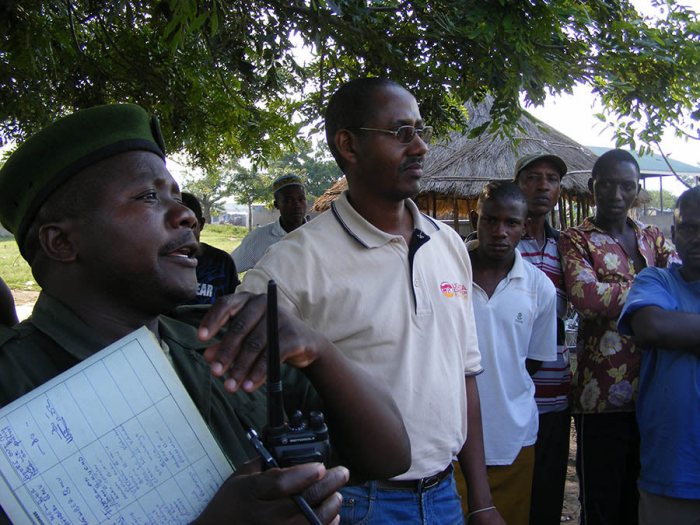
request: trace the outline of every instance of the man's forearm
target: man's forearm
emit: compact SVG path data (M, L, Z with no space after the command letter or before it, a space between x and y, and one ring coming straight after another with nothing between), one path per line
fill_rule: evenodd
M700 354L700 331L698 327L700 323L700 314L665 310L655 305L641 308L632 314L630 322L636 344L644 346L689 351Z
M341 449L341 455L351 469L354 477L369 479L383 479L401 474L410 467L410 444L401 415L388 390L380 385L332 345L328 343L322 357L304 370L322 399L334 443Z

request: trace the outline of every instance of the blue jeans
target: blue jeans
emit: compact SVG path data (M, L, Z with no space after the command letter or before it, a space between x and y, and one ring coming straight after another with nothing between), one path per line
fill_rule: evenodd
M453 475L451 473L437 485L423 491L378 488L376 482L368 482L362 485L346 486L340 490L343 496L343 501L340 513L342 525L464 525L464 519Z

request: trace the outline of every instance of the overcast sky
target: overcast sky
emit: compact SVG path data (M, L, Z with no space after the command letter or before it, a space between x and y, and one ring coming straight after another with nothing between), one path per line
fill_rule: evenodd
M612 130L592 115L601 112L601 106L597 99L591 92L589 86L577 86L572 95L549 97L543 106L525 108L531 114L584 146L596 146L614 148L615 146ZM668 129L660 145L665 155L693 166L700 166L700 141L675 137L673 131ZM677 195L684 191L685 187L671 177L665 177L663 184L664 188ZM658 184L650 180L647 184L647 189L657 189Z

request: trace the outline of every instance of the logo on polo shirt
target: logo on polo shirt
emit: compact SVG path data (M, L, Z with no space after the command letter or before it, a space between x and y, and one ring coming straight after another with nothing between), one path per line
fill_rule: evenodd
M524 322L523 314L520 312L519 311L515 319L515 322L519 324L523 324Z
M442 282L440 285L440 289L443 295L448 298L457 297L463 299L467 299L468 295L468 290L466 286L460 283L456 283Z
M454 296L454 289L451 283L443 282L440 285L441 292L442 292L444 296L450 298Z

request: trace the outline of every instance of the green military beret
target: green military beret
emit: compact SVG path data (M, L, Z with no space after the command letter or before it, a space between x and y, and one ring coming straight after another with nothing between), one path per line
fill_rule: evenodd
M0 221L6 229L13 233L21 250L28 229L41 206L54 192L72 176L92 164L122 152L136 150L150 151L165 159L163 140L157 120L140 107L133 104L115 104L95 107L79 111L58 120L29 138L17 148L0 169Z

